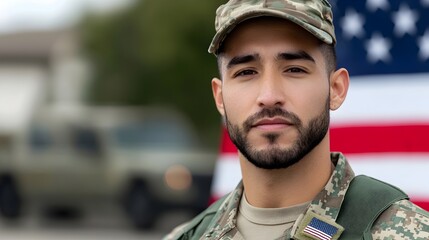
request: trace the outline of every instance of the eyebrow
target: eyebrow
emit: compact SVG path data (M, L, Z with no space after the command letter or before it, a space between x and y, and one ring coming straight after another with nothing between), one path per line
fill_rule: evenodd
M280 59L285 60L303 60L310 61L314 63L315 63L315 59L305 51L300 51L296 52L286 52L280 53L277 55L277 59L280 60Z
M305 51L299 51L297 52L283 52L278 54L276 58L278 60L303 60L310 61L314 63L315 63L315 59ZM234 57L229 61L227 65L227 69L229 69L237 65L247 63L254 61L260 60L261 58L259 54L250 54L248 55L238 56Z
M248 55L238 56L232 58L228 63L227 65L227 69L229 69L237 65L245 63L249 63L250 62L259 60L260 58L259 54L252 54Z

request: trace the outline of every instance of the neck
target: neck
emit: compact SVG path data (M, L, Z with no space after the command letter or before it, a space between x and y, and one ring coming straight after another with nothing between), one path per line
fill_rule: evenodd
M325 139L308 154L296 164L284 169L267 170L256 167L240 154L240 161L243 179L244 189L247 201L252 205L256 207L267 208L274 208L287 207L310 201L315 198L318 193L324 188L331 175L333 168L330 158L329 144L329 140L326 136Z

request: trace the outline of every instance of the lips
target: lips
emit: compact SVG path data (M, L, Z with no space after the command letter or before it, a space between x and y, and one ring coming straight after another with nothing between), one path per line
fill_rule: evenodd
M282 118L265 118L260 120L259 120L254 124L251 126L254 128L256 128L268 130L274 130L284 128L293 125L291 122L286 119Z

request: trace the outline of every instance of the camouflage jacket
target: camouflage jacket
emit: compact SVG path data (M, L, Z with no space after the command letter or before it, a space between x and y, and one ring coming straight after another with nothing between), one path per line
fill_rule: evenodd
M302 233L296 229L300 229L306 217L310 214L317 216L336 227L343 228L335 223L339 214L344 198L351 181L354 177L353 171L344 156L339 153L332 153L332 160L336 167L328 183L325 187L310 204L305 213L300 216L291 229L285 229L283 236L277 239L320 239L302 235ZM372 238L376 240L413 239L420 240L429 239L429 213L420 208L407 200L400 200L393 203L392 205L379 215L372 226L371 231ZM214 216L203 230L203 234L199 233L197 237L194 232L186 232L188 224L184 224L178 227L163 239L199 239L214 240L243 239L236 226L236 222L238 207L243 191L243 186L241 182L213 212ZM332 239L338 239L338 236L333 236Z

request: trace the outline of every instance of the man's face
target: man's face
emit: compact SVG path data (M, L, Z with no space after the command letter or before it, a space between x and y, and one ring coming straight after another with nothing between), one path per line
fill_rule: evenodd
M228 130L232 140L244 157L258 167L266 169L272 169L285 168L297 162L314 149L326 136L329 125L329 81L324 58L320 52L318 40L306 31L296 25L285 20L270 18L260 18L249 20L237 27L228 37L224 45L224 50L220 57L220 69L223 80L214 79L212 84L215 98L219 110L225 117Z

